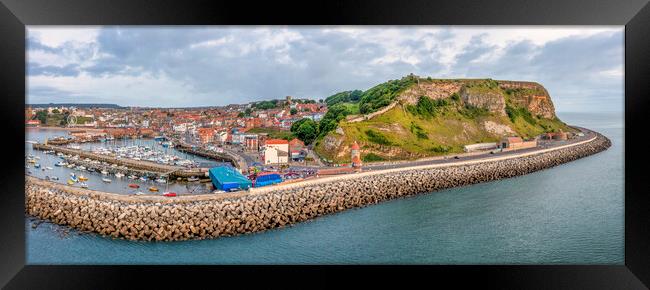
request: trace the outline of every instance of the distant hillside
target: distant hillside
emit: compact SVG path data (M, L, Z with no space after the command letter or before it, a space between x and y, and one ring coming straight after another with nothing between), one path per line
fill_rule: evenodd
M410 75L401 79L388 81L362 92L354 91L338 93L326 99L330 109L319 125L320 134L315 146L316 152L323 157L340 162L349 162L350 146L356 140L361 146L362 159L369 161L392 159L411 159L458 152L462 152L464 145L485 142L495 142L504 136L534 137L545 132L574 131L557 118L551 98L544 87L534 82L503 81L487 79L442 79L422 78Z
M88 108L116 108L114 109L126 108L115 104L90 104L68 103L50 103L48 104L26 104L26 106L29 106L33 108L37 108L58 107L67 107Z

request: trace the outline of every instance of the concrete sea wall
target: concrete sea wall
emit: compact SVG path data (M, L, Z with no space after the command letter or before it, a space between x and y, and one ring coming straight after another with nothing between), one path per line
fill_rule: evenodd
M71 227L79 230L98 233L102 235L133 240L176 240L199 239L255 232L280 227L314 218L323 215L372 204L387 200L454 187L518 176L558 165L600 152L611 146L610 140L599 134L595 139L570 146L537 154L460 165L405 168L401 169L363 173L317 181L292 184L288 186L262 188L248 192L212 195L188 196L169 198L158 196L128 196L70 187L26 176L26 214Z

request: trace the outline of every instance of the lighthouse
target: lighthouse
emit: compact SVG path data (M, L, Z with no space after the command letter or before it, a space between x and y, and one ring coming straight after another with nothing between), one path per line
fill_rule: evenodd
M360 147L356 141L352 144L351 149L351 159L352 167L357 169L361 169L362 163L360 156Z

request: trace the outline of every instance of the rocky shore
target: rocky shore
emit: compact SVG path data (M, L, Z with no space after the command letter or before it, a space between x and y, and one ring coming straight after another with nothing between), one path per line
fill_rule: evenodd
M249 233L280 227L307 220L323 215L372 204L391 199L455 187L517 176L552 167L603 151L611 146L610 140L599 134L594 140L536 154L468 164L429 168L414 168L355 175L342 179L333 179L329 182L308 183L241 193L171 198L156 196L126 196L71 187L26 176L26 214L84 231L98 233L102 235L133 240L153 240L162 241L200 239Z

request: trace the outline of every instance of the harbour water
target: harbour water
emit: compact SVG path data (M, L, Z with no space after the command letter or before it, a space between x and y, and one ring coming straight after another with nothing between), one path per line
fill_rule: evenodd
M102 237L94 234L82 233L45 222L32 229L33 220L26 216L27 264L390 264L624 264L624 193L623 116L619 113L557 113L563 121L598 131L612 140L612 147L606 151L553 168L514 178L425 194L409 198L394 200L359 209L349 210L285 228L259 233L209 240L174 242L135 242Z
M36 161L42 168L34 168L33 164L28 164L30 168L25 169L26 173L36 177L42 178L54 176L58 177L57 183L65 184L70 177L70 173L74 173L78 176L82 175L88 178L87 184L89 189L115 193L132 194L139 191L149 194L148 188L152 186L158 188L160 194L166 191L171 191L180 194L195 194L211 192L211 183L187 182L181 182L171 181L165 184L156 182L152 180L144 181L129 179L125 176L117 179L114 175L103 175L97 172L82 171L65 167L56 167L56 163L63 160L59 156L52 154L46 154L42 151L32 149L32 144L25 142L25 155L33 155L41 158ZM102 147L111 148L127 146L148 146L153 150L162 152L169 155L176 155L183 159L192 160L203 166L208 167L220 165L230 166L229 163L216 162L208 159L178 151L174 148L164 147L152 139L118 139L114 141L85 143L79 144L82 150L91 150L96 147ZM68 131L59 129L35 128L26 128L26 140L31 141L43 142L48 138L67 135ZM137 184L141 187L137 189L130 188L128 184ZM110 179L111 183L103 182L102 178ZM74 186L80 186L77 182Z

